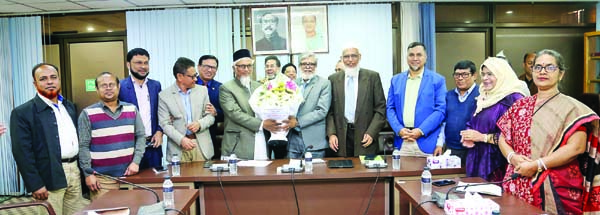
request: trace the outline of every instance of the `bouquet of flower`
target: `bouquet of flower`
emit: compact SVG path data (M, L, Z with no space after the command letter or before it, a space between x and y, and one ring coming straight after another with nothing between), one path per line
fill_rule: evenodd
M266 82L254 91L250 98L249 103L254 112L262 119L272 119L281 122L291 116L295 116L301 103L303 102L303 97L294 81L283 75L278 75L275 79ZM266 142L273 140L278 140L287 141L286 135L289 132L285 131L278 132L271 132L271 138Z

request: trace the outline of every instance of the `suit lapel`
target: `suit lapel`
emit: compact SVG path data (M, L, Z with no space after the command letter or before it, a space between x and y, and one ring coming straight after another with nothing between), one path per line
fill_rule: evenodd
M369 78L363 70L364 69L360 69L359 72L358 77L357 96L355 115L355 120L354 122L356 122L357 115L356 113L360 113L359 109L364 106L366 105L361 105L366 103L366 100L367 92L371 92L368 79Z
M132 79L131 75L125 83L125 86L127 90L126 89L127 95L127 97L130 97L133 104L137 107L139 107L136 94L135 91L133 81L133 77Z
M425 87L430 85L429 83L430 77L428 72L424 69L422 76L422 79L419 87L419 91L417 95L417 104L421 94L422 95L423 95L423 91Z
M337 99L339 99L338 102L337 102L340 107L340 113L343 115L345 112L345 73L343 73L333 77L338 80L333 80L338 83L339 83L336 87L337 89L335 90L336 92Z
M183 103L181 95L179 93L179 89L177 85L176 84L172 84L174 85L171 87L172 100L173 99L179 109L179 110L183 117L187 120L187 119L184 103Z

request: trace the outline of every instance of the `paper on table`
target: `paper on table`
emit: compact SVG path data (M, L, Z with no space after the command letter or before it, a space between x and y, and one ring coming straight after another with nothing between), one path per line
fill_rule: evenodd
M265 167L269 165L273 161L267 161L251 160L248 160L244 161L238 161L237 165L239 166L246 167Z
M498 196L502 196L502 188L499 186L493 184L489 184L473 186L472 185L479 184L482 184L480 183L471 183L459 182L457 186L459 186L456 190L460 192L465 192L465 188L466 187L459 187L462 186L471 185L471 186L467 187L466 190L470 192L476 192L482 194Z

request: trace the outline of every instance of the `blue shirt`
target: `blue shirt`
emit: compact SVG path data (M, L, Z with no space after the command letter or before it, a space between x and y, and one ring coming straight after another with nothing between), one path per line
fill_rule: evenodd
M192 122L192 110L191 106L190 97L191 90L188 89L187 92L184 92L179 89L179 94L183 102L186 114L186 121L188 124ZM187 130L185 135L190 134L191 134L191 131Z
M217 127L217 122L222 122L224 121L224 117L222 109L219 100L219 88L223 84L219 82L213 79L213 80L208 81L207 85L206 85L208 92L210 102L215 108L217 112L217 116L215 118L215 122L213 126ZM197 82L198 85L203 85L204 87L204 81L198 77Z

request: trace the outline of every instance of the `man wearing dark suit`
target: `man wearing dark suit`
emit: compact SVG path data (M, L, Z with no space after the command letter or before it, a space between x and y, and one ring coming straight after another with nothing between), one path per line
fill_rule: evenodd
M38 93L34 98L14 109L11 114L10 121L10 132L13 155L28 192L31 192L35 200L47 200L52 206L57 214L72 214L84 207L82 200L80 171L77 165L79 147L76 126L76 109L73 103L63 98L60 94L61 83L57 67L50 64L43 63L35 66L32 71L33 83Z
M214 80L215 75L218 70L218 66L219 62L215 56L211 55L202 55L198 61L198 66L199 76L196 83L199 85L206 86L210 102L216 111L217 113L214 124L209 127L209 131L211 136L212 144L213 142L214 154L213 159L220 159L221 155L221 141L217 141L218 127L218 123L224 122L224 118L223 111L220 105L219 100L219 89L222 83Z
M278 17L270 13L271 12L266 12L260 17L261 29L263 33L264 37L256 42L256 50L259 51L287 50L287 44L286 39L280 36L277 31Z
M344 72L337 72L329 76L332 87L332 100L330 109L327 118L327 134L329 138L329 146L334 151L337 156L351 157L360 155L375 154L378 152L378 134L385 124L385 114L386 104L381 82L380 78L377 72L359 67L361 56L357 47L350 47L343 50L342 57L344 65Z
M129 51L127 55L127 61L126 65L130 72L130 76L120 81L120 90L118 99L135 105L138 109L141 118L145 128L146 142L146 148L140 166L140 170L152 167L157 167L162 165L162 157L163 157L161 145L163 141L163 134L162 129L158 123L158 95L161 90L161 86L160 82L147 78L149 74L149 53L144 49L140 48L136 48Z

